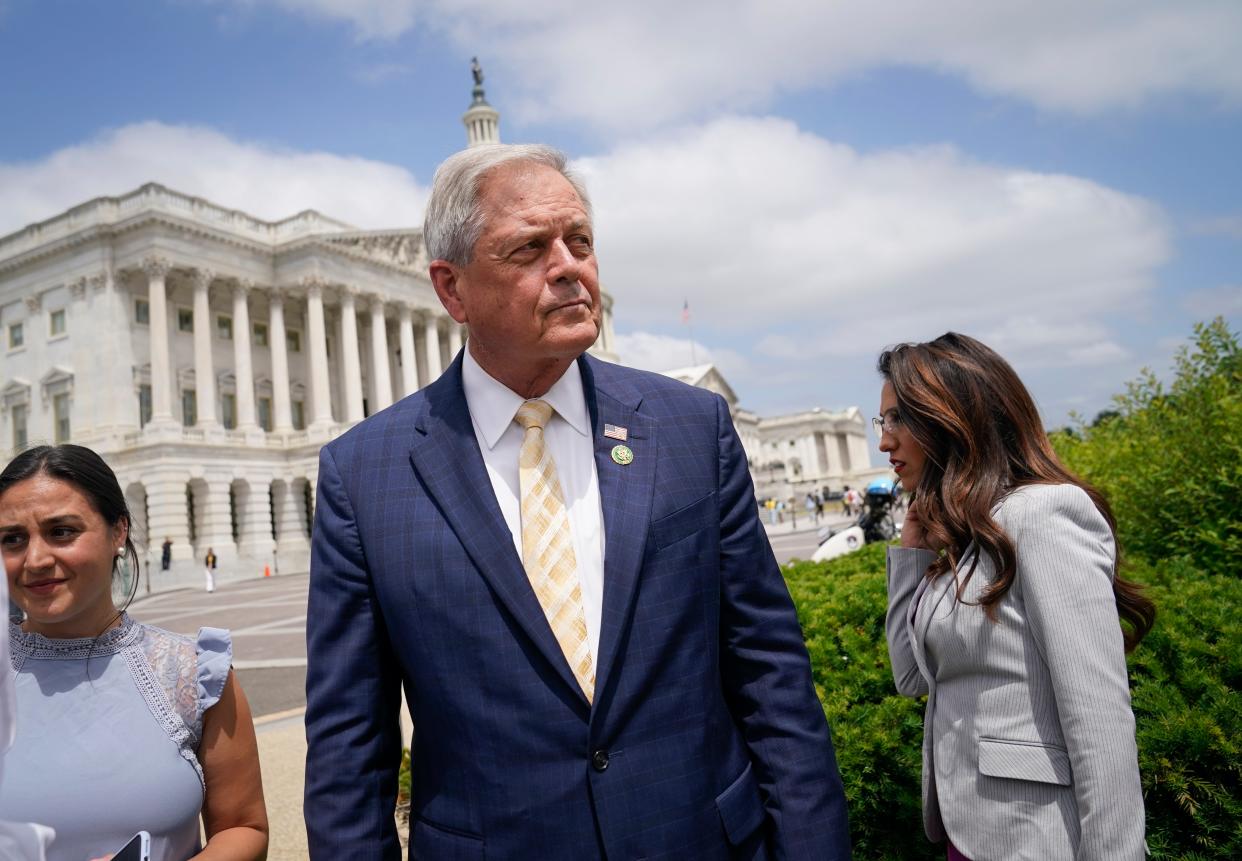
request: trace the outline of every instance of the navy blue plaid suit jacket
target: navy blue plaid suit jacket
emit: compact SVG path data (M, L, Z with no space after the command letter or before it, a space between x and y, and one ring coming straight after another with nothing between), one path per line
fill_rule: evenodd
M401 853L392 820L401 744L398 715L403 684L413 717L411 859L844 859L850 857L845 802L827 725L812 684L808 659L792 603L757 515L745 456L721 397L668 379L583 357L579 360L592 423L605 529L605 586L594 706L589 705L575 682L525 575L485 470L463 396L460 355L441 379L327 444L321 454L313 538L308 624L306 820L312 859L397 859ZM614 464L604 423L627 428L633 463Z

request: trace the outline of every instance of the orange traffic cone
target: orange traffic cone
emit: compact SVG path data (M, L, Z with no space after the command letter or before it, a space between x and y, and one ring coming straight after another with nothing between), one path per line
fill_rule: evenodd
M271 577L270 566L266 565L264 566L263 577Z

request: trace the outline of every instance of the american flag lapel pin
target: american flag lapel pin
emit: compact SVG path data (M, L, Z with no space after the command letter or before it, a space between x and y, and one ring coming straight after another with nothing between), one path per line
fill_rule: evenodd
M623 442L627 440L628 436L628 428L616 426L611 424L605 424L603 433L605 437L615 439Z

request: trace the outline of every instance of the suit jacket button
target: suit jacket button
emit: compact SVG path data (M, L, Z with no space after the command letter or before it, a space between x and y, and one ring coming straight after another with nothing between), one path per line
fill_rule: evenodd
M592 766L596 772L602 772L606 770L609 764L609 756L608 751L601 749L593 751L592 758Z

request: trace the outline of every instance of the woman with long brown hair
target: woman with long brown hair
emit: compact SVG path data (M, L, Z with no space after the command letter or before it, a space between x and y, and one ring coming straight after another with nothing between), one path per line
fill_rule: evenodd
M1058 462L1029 392L1005 360L977 340L950 332L931 342L898 346L881 354L877 367L884 379L877 429L881 444L907 493L914 494L898 547L889 547L887 637L896 687L906 696L927 696L923 750L923 819L929 840L949 842L949 859L1142 859L1144 855L1144 814L1125 655L1151 628L1156 611L1136 586L1120 578L1115 522L1105 498Z

